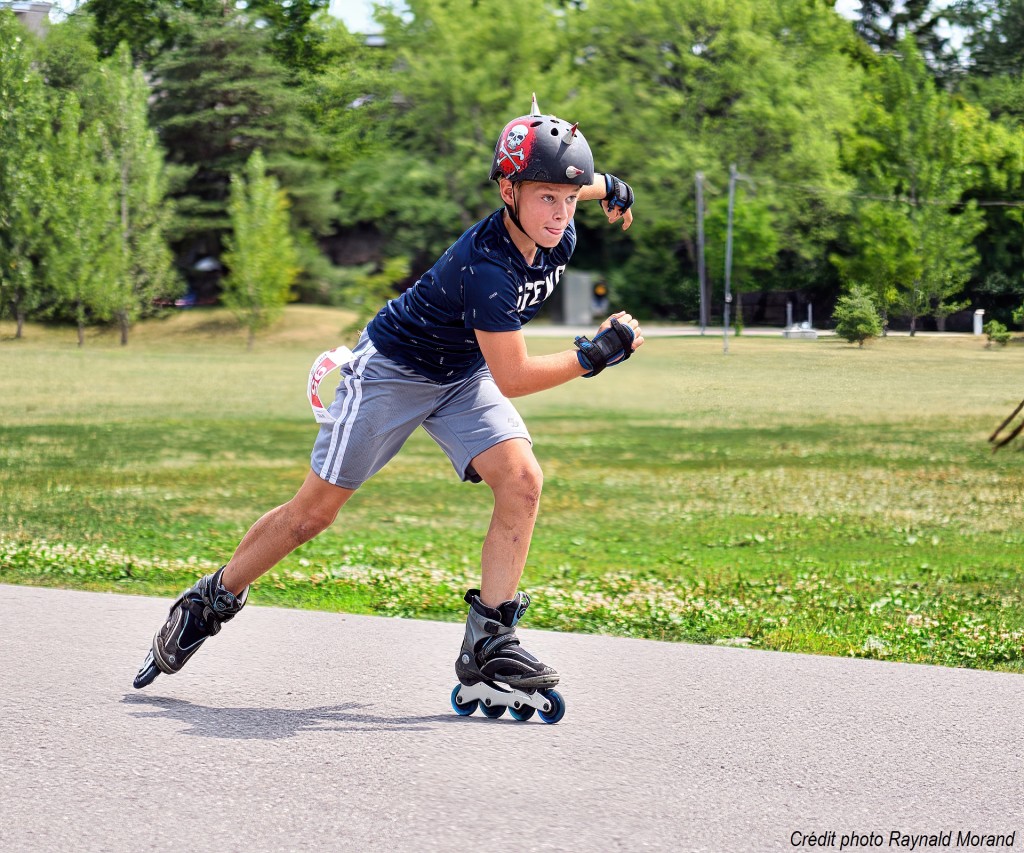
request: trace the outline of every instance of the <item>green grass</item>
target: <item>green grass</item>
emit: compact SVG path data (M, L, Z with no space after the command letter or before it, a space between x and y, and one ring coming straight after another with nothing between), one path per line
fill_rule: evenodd
M814 342L745 336L731 341L727 357L718 338L652 338L635 360L600 376L517 401L546 474L542 511L523 585L535 596L529 626L1024 672L1024 605L1018 558L1023 542L1024 459L1014 450L992 455L985 437L1024 394L1024 348L987 349L979 338L888 338L859 349L832 338ZM247 354L243 338L218 311L188 312L145 325L123 349L112 334L94 334L79 351L73 332L30 327L25 341L13 341L11 324L0 324L0 581L170 595L227 558L247 528L264 511L288 499L304 477L316 428L303 395L308 365L321 350L342 342L349 317L323 309L293 307L282 325ZM420 432L394 461L347 505L333 528L289 557L256 585L254 602L460 620L464 587L478 582L478 554L491 509L487 487L459 483L442 453ZM553 352L569 342L531 337L531 353Z

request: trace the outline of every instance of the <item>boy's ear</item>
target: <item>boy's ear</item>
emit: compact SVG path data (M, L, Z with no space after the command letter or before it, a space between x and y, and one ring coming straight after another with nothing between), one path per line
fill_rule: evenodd
M501 199L508 205L514 207L515 203L513 192L514 187L513 182L505 178L501 178L499 181L499 188Z

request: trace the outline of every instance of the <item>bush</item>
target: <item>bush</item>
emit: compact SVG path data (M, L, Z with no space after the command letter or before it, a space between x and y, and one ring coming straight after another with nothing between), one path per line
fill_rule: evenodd
M873 299L867 289L861 286L853 286L849 293L841 297L837 302L833 317L836 324L835 330L838 335L848 341L863 346L864 340L879 336L882 331L881 320Z
M1005 325L999 321L992 320L984 325L983 330L988 337L988 347L994 343L1000 345L1005 346L1011 338L1011 334Z

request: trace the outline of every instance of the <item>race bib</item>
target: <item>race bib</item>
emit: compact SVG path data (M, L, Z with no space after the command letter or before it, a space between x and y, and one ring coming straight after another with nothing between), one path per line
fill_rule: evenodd
M323 380L328 374L352 360L355 355L344 345L323 353L315 360L310 370L307 388L307 396L315 418L318 423L325 424L334 423L336 419L331 415L320 399L319 392L320 386Z

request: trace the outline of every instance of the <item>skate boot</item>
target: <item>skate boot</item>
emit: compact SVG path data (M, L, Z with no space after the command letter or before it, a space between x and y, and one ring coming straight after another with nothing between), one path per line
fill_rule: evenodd
M221 585L223 567L215 573L201 578L195 585L183 592L171 606L166 622L155 634L150 651L133 682L136 689L149 685L160 673L174 674L179 671L208 637L219 633L222 624L235 616L246 604L249 586L237 597Z
M470 589L464 599L470 606L462 648L456 664L456 672L459 682L452 691L451 702L456 713L467 717L479 707L488 718L499 718L507 707L512 717L522 722L531 718L536 710L545 723L557 723L564 714L565 706L561 695L552 689L559 681L558 673L523 649L515 633L515 627L531 603L529 596L522 592L495 608L487 607L480 598L480 589Z

